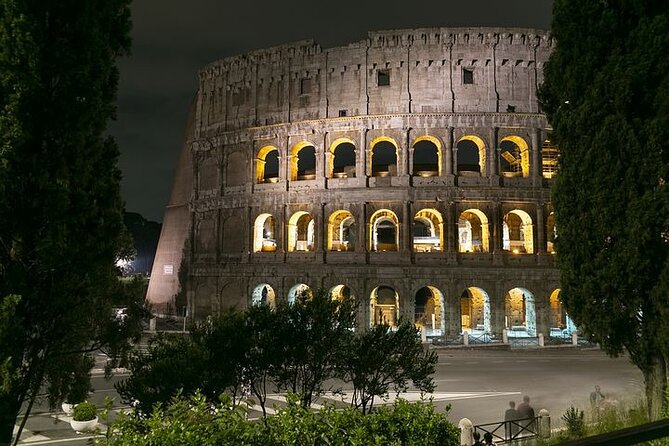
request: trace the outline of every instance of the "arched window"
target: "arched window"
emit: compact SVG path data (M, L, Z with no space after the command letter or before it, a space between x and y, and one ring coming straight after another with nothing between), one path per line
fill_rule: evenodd
M547 252L552 253L550 254L555 254L555 248L554 244L557 237L557 229L555 223L555 216L553 212L548 215L546 227L547 241Z
M461 331L491 333L491 310L490 299L488 295L483 289L475 287L469 287L463 291L460 297L460 307Z
M533 247L533 227L531 217L524 211L516 209L508 213L504 216L503 227L503 249L511 252L515 254L520 254L525 253L530 254L534 252Z
M566 320L565 313L563 309L562 303L559 296L560 292L560 289L556 289L551 293L550 298L550 323L551 331L555 330L560 331L566 327Z
M332 143L331 148L331 164L329 169L331 178L354 178L356 169L356 161L355 146L352 140L345 138L339 138Z
M476 136L470 135L461 137L456 146L457 150L457 171L458 175L467 176L486 176L486 171L485 165L486 163L486 150L485 145L482 139Z
M292 150L291 171L291 181L295 181L315 179L316 167L315 147L310 142L300 142L294 146Z
M265 146L259 150L256 160L256 183L276 183L279 179L279 152L277 148L272 146Z
M261 284L255 287L252 293L252 305L268 305L274 309L276 302L276 295L274 289L270 285L266 284Z
M398 232L399 222L397 217L391 210L379 210L373 214L370 220L371 231L370 236L370 242L369 247L370 251L398 251L399 243L399 230Z
M391 327L396 327L399 317L399 297L397 293L393 288L386 286L379 286L373 290L370 296L370 307L371 323L372 325L383 324L385 323Z
M334 287L330 290L330 295L333 300L342 300L351 298L352 296L351 289L347 286L342 284Z
M313 219L309 213L302 211L298 211L290 217L288 227L288 252L299 251L314 251L314 236L315 224Z
M528 177L530 172L529 165L529 149L527 143L523 138L516 136L507 136L500 141L500 174L506 177Z
M550 139L545 139L542 145L542 169L543 177L549 179L553 178L557 175L559 151L558 147L553 144Z
M415 214L413 225L413 248L415 252L438 252L442 250L443 242L443 221L440 213L434 209L424 209Z
M432 286L425 286L416 292L414 304L414 322L417 327L425 327L427 336L435 336L442 335L444 331L444 301L442 293L436 288Z
M413 175L423 177L440 176L441 157L441 145L438 139L430 136L421 136L414 141L413 150Z
M303 284L298 284L294 286L289 290L288 297L288 303L291 304L295 303L295 302L298 297L307 299L311 299L313 296L313 292L310 287L302 283Z
M513 337L536 336L536 316L534 295L524 288L514 288L505 295L505 326L508 331L508 336Z
M275 221L272 215L266 213L258 216L255 221L253 234L254 236L253 246L254 252L272 252L276 251L276 246Z
M489 252L489 229L487 215L478 209L468 209L460 214L458 222L458 252L462 253L481 252Z
M397 176L398 147L393 139L386 137L379 137L372 142L371 146L371 176Z
M328 251L354 251L355 247L355 242L357 235L355 220L351 212L344 210L339 210L332 213L328 220Z

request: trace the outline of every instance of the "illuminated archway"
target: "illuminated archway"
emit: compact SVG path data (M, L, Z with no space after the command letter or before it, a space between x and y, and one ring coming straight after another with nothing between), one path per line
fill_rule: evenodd
M371 324L374 325L384 323L388 324L391 327L396 327L399 319L399 295L392 287L384 286L379 286L373 290L370 296L370 306Z
M316 161L315 152L315 148L313 144L306 141L295 144L291 151L291 159L290 180L295 181L306 180L315 178Z
M276 302L276 295L274 290L269 284L263 283L265 284L260 284L255 287L252 293L252 305L256 306L259 305L267 305L274 309Z
M520 254L524 253L531 254L534 252L533 243L533 227L531 217L524 211L517 209L511 211L504 216L503 225L503 249L511 252L515 254Z
M555 216L552 211L548 216L546 225L547 243L547 252L552 253L550 254L555 254L555 246L554 244L557 237L557 229L555 223Z
M307 299L311 299L313 297L313 293L310 287L305 284L301 283L293 286L289 291L288 296L288 303L293 304L299 296Z
M259 149L256 159L256 183L276 183L279 179L279 150L273 146L265 146Z
M491 333L491 307L489 295L483 289L476 287L469 287L463 291L460 297L460 306L461 330L464 331Z
M415 252L437 252L442 250L443 244L443 220L441 215L436 209L422 209L414 216L413 229L413 248Z
M288 225L288 252L299 251L314 251L315 229L315 224L313 219L309 213L302 211L295 212L290 218Z
M442 293L436 287L430 286L425 286L418 290L415 295L414 306L414 322L417 327L425 327L426 336L439 336L444 334L445 323L444 298Z
M550 325L551 329L556 329L561 330L566 327L566 322L565 313L563 309L562 303L559 297L560 289L555 289L551 294L549 299L550 311Z
M254 252L272 252L276 251L276 246L275 221L272 215L267 213L259 215L256 219L254 224L253 239L253 248Z
M369 251L398 251L399 247L399 221L394 212L384 209L376 212L370 217L369 244Z
M558 165L559 151L558 147L553 144L549 139L545 139L542 145L542 174L544 178L551 179L557 175Z
M458 222L458 252L464 253L479 252L489 252L489 226L487 217L485 213L477 209L468 209L460 214Z
M395 140L389 137L382 136L373 140L370 144L369 156L370 176L397 176L398 154L398 146Z
M330 150L328 170L330 178L354 178L356 169L356 147L354 142L347 138L338 138L330 145Z
M345 299L349 299L353 297L350 289L347 285L340 284L330 289L329 296L334 300L338 300L340 301Z
M535 300L533 294L526 289L522 288L514 288L505 294L505 327L508 331L510 337L536 336L536 321Z
M458 175L475 175L486 176L486 149L484 141L480 137L473 135L466 135L461 138L456 145L457 151L457 171Z
M417 138L413 144L413 175L424 177L441 176L442 154L442 146L440 141L434 137L426 135Z
M500 174L504 176L511 177L519 176L524 177L528 177L530 172L529 148L527 142L522 138L518 136L507 136L500 140Z
M332 213L328 220L328 226L327 251L354 251L357 234L355 220L351 212L344 210L339 210Z

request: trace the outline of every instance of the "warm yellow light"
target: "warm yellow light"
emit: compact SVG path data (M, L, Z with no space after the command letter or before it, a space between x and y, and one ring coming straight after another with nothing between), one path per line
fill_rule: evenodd
M517 249L513 249L513 254L519 254L519 250Z

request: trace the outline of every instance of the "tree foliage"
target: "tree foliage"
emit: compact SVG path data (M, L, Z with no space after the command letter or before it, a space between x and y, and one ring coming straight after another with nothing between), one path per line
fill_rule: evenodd
M105 136L107 123L114 116L118 74L114 61L129 50L129 0L60 0L56 2L0 0L0 445L9 444L20 407L25 403L28 413L44 385L50 390L49 399L53 405L86 377L90 352L107 344L108 336L120 341L136 326L112 317L115 306L133 306L132 293L118 279L114 263L125 251L119 187L120 173L117 167L118 150L114 140ZM112 352L120 353L118 344Z
M651 418L657 418L666 384L666 365L669 306L669 203L666 184L669 159L669 2L656 0L556 0L554 7L553 32L557 44L545 69L545 81L540 92L540 99L553 129L552 138L560 147L559 170L553 192L558 237L556 241L562 286L561 298L568 312L583 331L613 356L626 351L644 374Z

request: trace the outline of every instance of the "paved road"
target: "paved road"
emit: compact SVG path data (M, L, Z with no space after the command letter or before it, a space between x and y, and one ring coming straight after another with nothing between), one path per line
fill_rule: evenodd
M439 362L435 379L437 386L434 398L439 409L450 403L452 407L449 417L456 423L463 417L470 418L475 425L501 420L509 400L520 401L524 394L529 395L536 411L542 408L548 409L553 416L553 424L559 421L560 415L572 404L583 407L588 405L589 394L595 384L599 384L608 398L621 399L641 395L643 388L641 373L624 358L611 359L597 350L584 350L569 348L549 348L530 350L513 350L451 349L439 351ZM20 445L45 445L80 446L86 444L90 435L77 435L71 430L62 413L49 413L45 407L38 407L28 421ZM124 376L114 376L111 382L105 381L101 373L96 373L92 380L95 391L90 399L101 407L105 396L116 397L115 408L122 408L112 384ZM275 396L271 400L280 406L283 400L282 396ZM416 394L409 394L410 399L416 398Z

